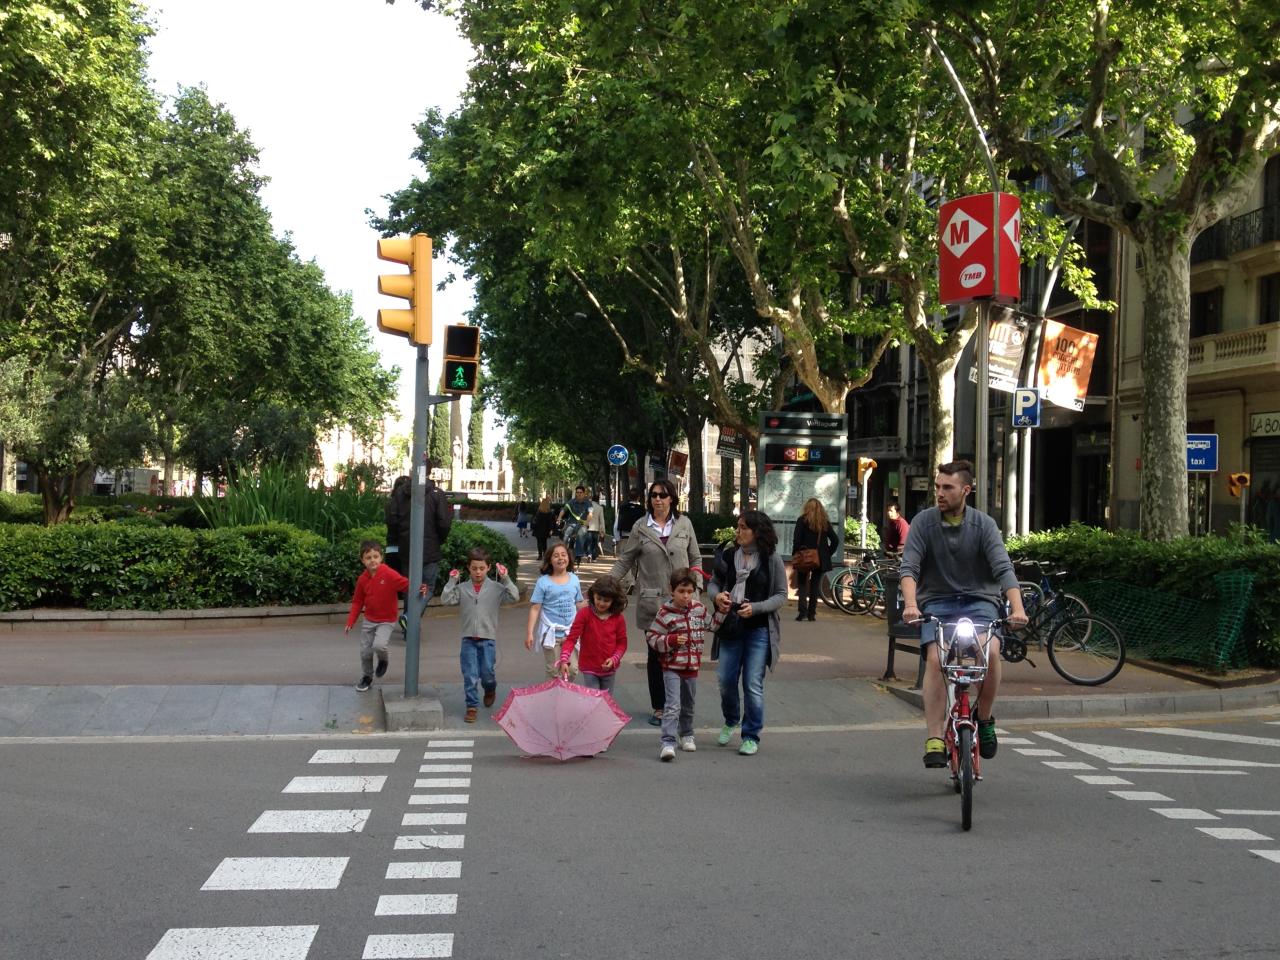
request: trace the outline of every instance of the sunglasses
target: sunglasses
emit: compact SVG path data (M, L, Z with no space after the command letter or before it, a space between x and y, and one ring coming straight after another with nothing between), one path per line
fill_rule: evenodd
M649 493L650 499L670 499L670 494L664 491L655 490Z

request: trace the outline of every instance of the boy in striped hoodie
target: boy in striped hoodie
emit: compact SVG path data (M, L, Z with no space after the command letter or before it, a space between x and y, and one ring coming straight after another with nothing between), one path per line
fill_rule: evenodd
M647 644L660 656L665 693L665 701L661 725L661 745L659 759L668 762L675 759L677 736L682 751L696 751L693 722L697 675L699 671L705 634L719 625L720 614L712 614L696 599L698 587L694 573L688 567L674 570L670 577L671 597L662 605L646 633Z

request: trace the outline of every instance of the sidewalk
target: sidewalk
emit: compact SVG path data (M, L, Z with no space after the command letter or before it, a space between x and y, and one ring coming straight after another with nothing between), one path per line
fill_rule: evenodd
M19 625L0 634L0 737L372 733L386 729L380 688L403 692L404 643L393 639L390 672L367 694L352 689L358 677L358 636L343 634L343 623L282 624L260 621L231 627L195 622L173 632L116 623L113 630L51 630ZM884 621L849 616L820 606L817 622L796 622L794 601L782 611L782 661L766 680L766 726L819 726L917 720L919 696L908 689L916 676L917 657L900 651L896 657L897 683L883 683L887 644ZM1280 683L1219 689L1128 664L1114 680L1098 689L1063 682L1041 652L1031 651L1030 662L1005 664L998 718L1131 716L1280 706ZM458 664L457 618L453 608L432 608L424 619L419 694L441 699L447 729L493 730L483 710L480 724L462 724L463 702ZM498 644L499 705L510 687L543 680L542 655L523 649L529 606L523 601L503 609ZM648 713L644 640L628 615L630 646L620 673L615 699L642 725ZM714 665L704 665L699 692L699 726L719 725ZM519 540L512 524L494 524L522 548L520 581L524 598L537 574L530 540ZM579 571L585 586L611 566L604 560Z

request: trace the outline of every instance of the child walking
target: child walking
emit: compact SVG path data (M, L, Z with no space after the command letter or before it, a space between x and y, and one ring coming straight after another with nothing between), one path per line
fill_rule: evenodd
M582 676L579 682L584 687L612 692L617 670L626 651L627 643L626 623L622 613L627 605L627 598L620 582L612 576L605 575L596 579L587 593L589 605L579 610L564 641L558 663L562 677L568 679L572 652L578 647L578 666Z
M490 579L491 556L484 548L476 547L468 553L468 585L461 586L459 570L451 570L448 581L441 594L442 605L460 605L460 624L461 634L460 661L466 707L464 719L468 723L476 723L480 701L479 687L483 689L483 705L491 708L496 697L496 639L499 610L505 600L519 600L519 590L509 577L507 568L501 563L496 565L498 581Z
M378 541L366 540L360 545L360 558L365 570L357 580L345 632L349 632L363 611L361 630L361 657L362 675L355 687L362 692L369 690L374 676L381 678L388 671L388 642L399 611L398 594L408 588L409 580L383 562L383 547ZM378 656L376 670L374 664L374 653Z
M536 641L543 652L547 678L554 678L560 675L559 664L561 649L578 610L586 605L577 575L572 572L574 558L563 542L557 542L548 548L541 565L541 575L535 585L531 598L525 649L533 650ZM577 668L570 664L570 676L576 675Z
M678 735L680 748L688 753L696 750L693 722L697 678L701 661L704 634L718 625L720 617L709 613L706 607L696 599L697 581L690 568L678 568L670 575L671 597L662 605L646 633L647 644L659 654L665 691L665 701L661 724L660 760L669 762L675 759Z

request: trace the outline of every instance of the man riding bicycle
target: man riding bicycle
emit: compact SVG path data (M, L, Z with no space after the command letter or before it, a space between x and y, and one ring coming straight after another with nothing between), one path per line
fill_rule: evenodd
M900 585L904 601L903 622L920 620L923 612L946 622L966 616L981 626L1001 618L1000 593L1007 599L1011 611L1005 620L1013 630L1027 623L1016 576L995 520L965 503L973 487L973 465L966 460L940 464L934 483L937 506L921 512L912 520L902 556ZM922 627L921 654L927 657L923 690L927 735L924 759L925 767L945 767L948 762L942 734L947 707L938 654L938 624L931 622ZM975 710L981 758L991 759L998 747L993 710L1000 680L999 636L990 651L987 674L977 698Z

